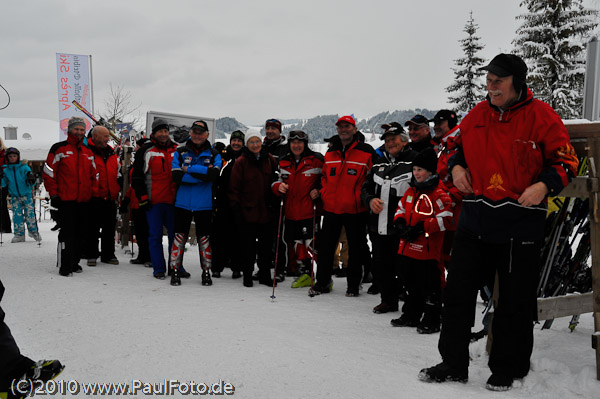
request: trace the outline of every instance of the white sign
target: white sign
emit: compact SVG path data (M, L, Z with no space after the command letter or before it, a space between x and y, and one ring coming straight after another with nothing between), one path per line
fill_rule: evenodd
M93 113L93 107L91 103L91 83L90 70L91 56L87 55L79 55L73 54L57 53L56 56L58 80L58 100L59 108L60 140L66 140L67 134L68 120L73 116L83 117L86 122L86 132L92 127L92 121L71 102L75 100L89 111Z

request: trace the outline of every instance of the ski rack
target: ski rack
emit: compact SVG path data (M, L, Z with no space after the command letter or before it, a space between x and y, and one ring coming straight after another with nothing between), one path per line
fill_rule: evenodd
M588 123L566 124L573 146L578 154L587 154L589 162L589 171L588 176L581 176L574 178L570 184L561 191L560 196L571 197L589 198L590 203L589 212L592 271L592 292L583 294L572 294L561 296L545 298L538 298L538 320L547 320L559 317L572 316L593 312L594 326L594 333L592 337L592 347L596 353L596 363L597 379L600 380L600 221L599 206L600 180L597 176L600 172L600 122Z

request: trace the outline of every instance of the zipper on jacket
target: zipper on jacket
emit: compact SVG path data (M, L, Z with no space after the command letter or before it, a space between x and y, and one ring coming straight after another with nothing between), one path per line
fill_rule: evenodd
M15 180L15 186L17 190L18 195L19 197L21 196L20 191L18 185L17 177L16 172L16 167L12 167ZM6 188L8 189L8 184Z
M512 267L513 251L513 244L514 240L512 237L510 240L510 244L509 261L509 271L508 269L509 275L512 271Z

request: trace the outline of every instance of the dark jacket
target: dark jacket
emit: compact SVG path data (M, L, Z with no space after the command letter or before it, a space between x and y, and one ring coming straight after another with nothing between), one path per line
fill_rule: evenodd
M255 155L246 148L243 149L242 154L235 162L230 180L229 195L230 204L234 212L243 217L243 221L247 223L267 223L272 219L276 205L276 199L271 190L271 184L276 179L277 163L264 147L261 150L259 159L256 159Z
M263 142L263 147L265 147L270 154L274 157L277 162L289 153L289 146L285 136L281 135L279 139L275 140L268 140L266 137Z
M240 157L243 149L238 151L235 151L228 145L223 156L224 164L221 169L219 178L217 181L217 185L215 197L215 207L218 212L224 211L225 212L230 209L229 196L229 188L232 171L235 164L236 159Z
M397 229L393 222L398 203L406 191L409 187L412 176L412 161L418 153L405 147L398 157L394 158L384 150L382 156L376 160L362 187L361 194L361 198L363 202L369 209L369 231L382 235L389 235L397 233ZM374 214L369 207L369 202L374 198L382 199L384 203L382 212L378 214Z

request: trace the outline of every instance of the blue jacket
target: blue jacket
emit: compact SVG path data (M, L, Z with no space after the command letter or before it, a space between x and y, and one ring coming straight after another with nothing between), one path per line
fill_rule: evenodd
M172 173L173 179L177 185L177 190L175 206L190 211L213 210L213 183L218 179L222 163L221 156L213 149L207 140L198 150L189 139L184 146L178 148L173 158L172 165ZM187 166L187 172L182 171L184 166Z
M27 165L20 162L15 164L8 164L4 165L4 172L2 180L2 187L8 187L8 191L11 196L20 196L18 197L27 196L32 197L32 185L27 181L34 179L31 175L31 170L28 165Z

